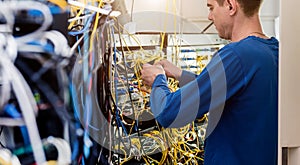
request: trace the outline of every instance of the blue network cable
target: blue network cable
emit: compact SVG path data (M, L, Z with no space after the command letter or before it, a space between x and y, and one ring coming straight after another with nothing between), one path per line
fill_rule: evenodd
M84 27L84 28L79 31L72 31L67 34L74 36L81 34L82 34L87 31L89 30L89 26L91 25L92 20L93 20L95 15L97 14L95 13L93 13L88 19Z
M22 116L20 112L19 113L15 106L16 105L11 104L7 104L6 106L5 104L4 110L5 114L6 114L10 117L14 118L15 119L22 118ZM26 126L20 126L20 129L23 137L24 143L25 146L30 145L30 141L28 132Z
M114 56L115 72L114 77L115 93L115 103L116 111L115 109L116 115L116 119L118 127L122 126L125 135L127 136L128 135L125 127L122 121L121 122L118 106L118 94L117 85L118 81L117 66L117 50L115 42L114 32L114 28L111 28L112 32L111 30L112 34L110 35L112 35L114 42ZM130 93L129 94L130 96Z

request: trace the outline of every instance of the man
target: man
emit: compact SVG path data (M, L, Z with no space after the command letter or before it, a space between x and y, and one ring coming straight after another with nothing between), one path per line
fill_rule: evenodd
M166 60L161 61L154 65L145 64L141 72L143 81L147 85L152 86L152 90L150 98L151 108L155 117L160 124L165 127L181 127L208 112L209 112L209 120L205 143L205 151L204 164L209 165L273 165L277 164L277 125L278 68L278 41L274 38L269 38L263 34L258 14L261 3L261 0L207 0L207 5L209 9L208 19L213 21L220 37L233 41L217 52L204 70L198 76L178 68ZM171 93L167 85L166 76L173 77L179 80L181 88L175 92Z

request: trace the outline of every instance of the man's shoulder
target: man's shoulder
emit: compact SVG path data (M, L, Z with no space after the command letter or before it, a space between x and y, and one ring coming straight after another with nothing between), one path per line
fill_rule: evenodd
M252 44L253 40L249 38L246 38L239 41L235 42L232 42L224 46L222 49L228 51L233 51L235 49L244 48L245 46L249 47L247 46L251 47L253 46Z
M277 47L278 49L278 41L276 38L272 37L269 39L264 39L252 36L250 36L237 42L233 42L226 45L221 49L220 49L219 53L224 54L222 53L229 54L240 54L236 52L250 52L255 51L259 48L269 49L270 48ZM265 50L260 50L263 51Z

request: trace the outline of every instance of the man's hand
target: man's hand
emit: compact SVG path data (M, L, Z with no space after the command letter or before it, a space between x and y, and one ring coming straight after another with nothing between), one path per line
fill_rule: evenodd
M141 77L143 81L144 84L149 86L151 87L157 75L161 74L165 74L165 72L162 66L158 64L152 65L148 64L144 64L143 67L142 71L141 69L141 75L142 73Z
M174 78L178 80L179 80L180 76L181 78L182 70L169 61L167 60L162 60L154 64L159 65L161 65L163 68L167 76L170 77Z

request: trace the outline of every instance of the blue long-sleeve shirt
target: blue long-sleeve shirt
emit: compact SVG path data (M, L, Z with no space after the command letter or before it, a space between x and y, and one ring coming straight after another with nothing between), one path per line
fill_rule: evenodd
M151 109L155 117L160 124L165 127L181 127L193 121L197 118L209 112L208 127L206 133L204 165L273 165L277 164L277 153L278 93L278 41L274 38L266 39L250 36L240 41L228 44L218 51L204 70L198 76L188 72L184 71L179 81L181 88L175 92L171 93L168 88L165 75L158 75L155 80L152 86L152 92L150 97Z

